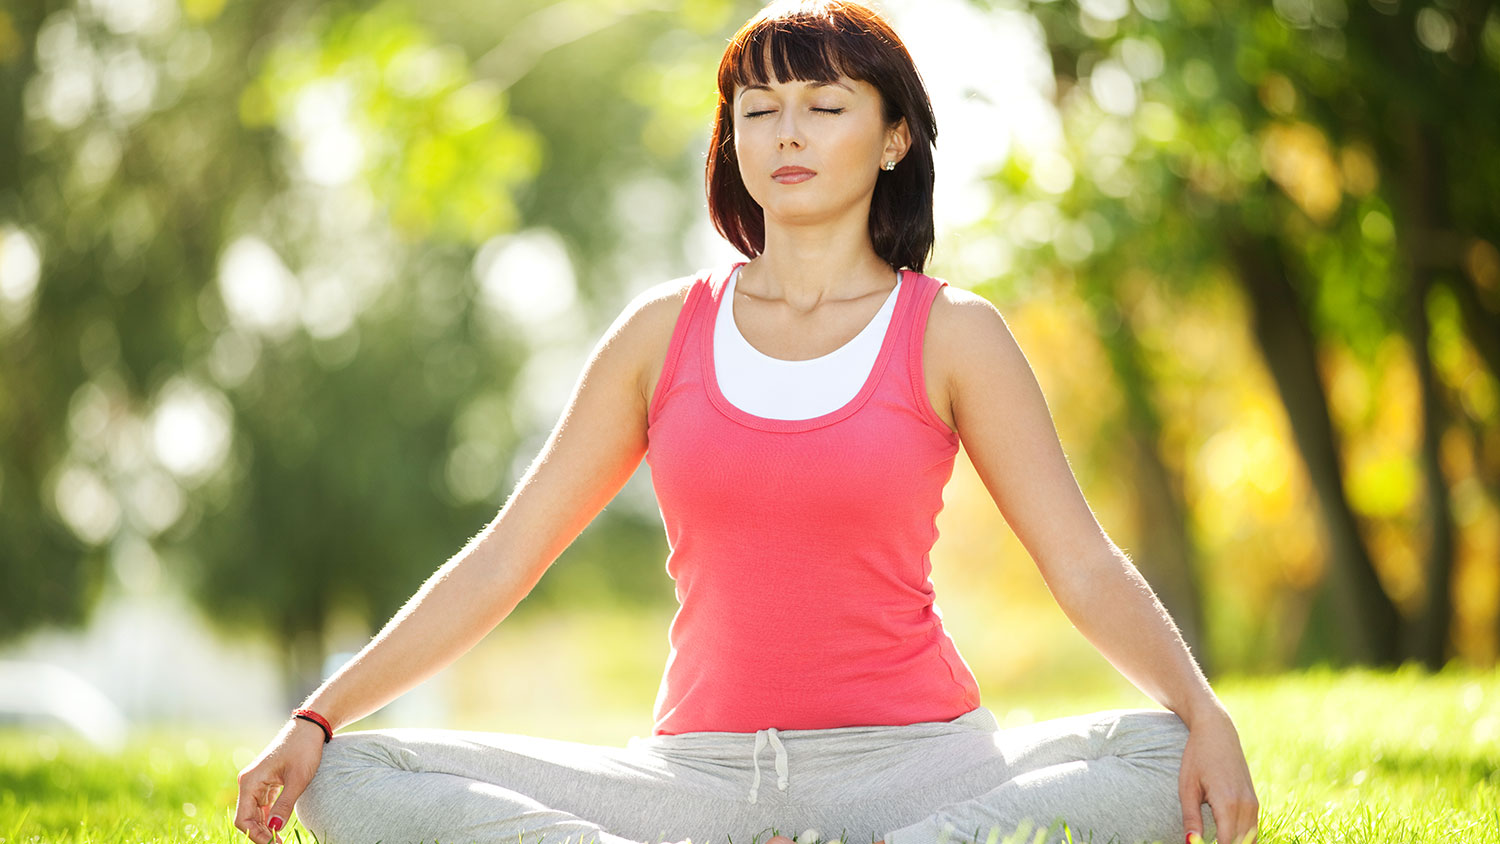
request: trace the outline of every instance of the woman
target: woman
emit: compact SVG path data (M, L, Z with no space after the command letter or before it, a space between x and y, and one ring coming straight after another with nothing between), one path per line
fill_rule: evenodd
M439 571L356 657L314 692L240 779L236 826L260 844L273 840L293 808L322 842L628 842L750 840L771 829L813 829L851 841L922 844L1051 825L1055 842L1066 820L1075 840L1174 840L1197 833L1235 842L1256 827L1258 806L1236 730L1148 585L1097 524L1072 477L1032 370L991 303L919 272L931 247L934 119L921 81L901 41L873 11L849 2L806 2L771 4L735 36L719 67L720 101L707 173L710 210L721 233L751 259L653 287L630 304L596 347L557 427L497 518ZM454 660L502 620L639 466L647 456L672 550L667 564L680 600L651 736L619 749L513 735L427 730L332 732L367 715ZM940 621L927 571L935 519L960 440L1070 619L1127 677L1169 710L1117 710L1001 730Z

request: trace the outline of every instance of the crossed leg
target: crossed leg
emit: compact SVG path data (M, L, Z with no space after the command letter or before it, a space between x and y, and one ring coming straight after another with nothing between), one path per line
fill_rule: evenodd
M396 729L340 734L327 745L318 772L297 803L298 819L325 844L418 844L567 844L651 844L691 839L698 844L736 837L749 844L745 830L770 829L769 805L748 805L736 785L736 796L714 793L690 768L624 749L512 734L422 729Z
M774 828L795 833L810 826L834 837L847 830L847 844L925 844L986 838L989 830L1041 829L1066 818L1075 841L1176 844L1183 836L1176 782L1188 728L1170 711L1113 710L995 731L963 726L905 744L875 733L852 753L832 758L836 742L788 740L792 774L787 792L762 789L759 803L746 802L743 760L715 754L671 756L518 735L430 730L367 731L339 735L327 746L318 774L298 803L299 819L326 844L437 842L444 844L652 844L690 839L697 844L749 844ZM1211 813L1202 807L1206 838L1214 835ZM1065 840L1058 824L1046 844Z
M994 732L991 739L997 755L1005 761L997 770L977 770L990 778L954 782L955 797L913 823L888 831L880 844L933 844L940 840L985 840L991 830L998 829L1002 838L1018 829L1052 829L1044 840L1049 844L1068 840L1059 821L1066 821L1074 841L1122 844L1158 841L1175 844L1185 838L1177 780L1189 730L1177 715L1165 710L1123 709L1072 716ZM1205 803L1201 808L1205 839L1213 840L1215 827L1210 809Z

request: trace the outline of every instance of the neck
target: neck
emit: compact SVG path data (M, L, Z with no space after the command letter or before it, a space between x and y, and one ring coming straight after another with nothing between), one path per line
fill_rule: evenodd
M758 298L782 301L799 312L809 312L823 302L853 299L875 292L888 291L894 283L895 271L875 253L863 228L859 229L857 238L831 236L829 232L799 229L795 231L768 227L765 247L762 253L741 269L736 289Z

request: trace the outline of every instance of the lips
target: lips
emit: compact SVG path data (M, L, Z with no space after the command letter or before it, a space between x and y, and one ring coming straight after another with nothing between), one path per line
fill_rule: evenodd
M773 180L783 183L794 183L804 181L816 175L815 171L801 167L788 166L777 169L772 175Z

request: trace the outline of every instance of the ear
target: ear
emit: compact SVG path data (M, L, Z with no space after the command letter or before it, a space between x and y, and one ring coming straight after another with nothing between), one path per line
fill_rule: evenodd
M893 160L899 162L906 155L911 143L911 135L906 118L902 117L886 132L886 145L883 151L883 160Z

